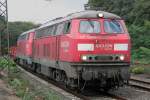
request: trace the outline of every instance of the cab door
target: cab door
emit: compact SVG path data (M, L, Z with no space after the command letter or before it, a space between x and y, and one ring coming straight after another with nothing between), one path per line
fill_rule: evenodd
M62 37L58 35L56 38L56 57L55 55L57 62L59 60L60 48L60 37Z
M32 57L30 56L32 56L32 52L33 42L34 35L35 33L34 32L30 32L28 38L28 45L27 46L28 50L27 48L28 52L28 56Z
M64 23L60 23L57 25L56 32L55 45L56 45L55 48L55 60L58 61L60 60L60 45L62 34L63 36Z

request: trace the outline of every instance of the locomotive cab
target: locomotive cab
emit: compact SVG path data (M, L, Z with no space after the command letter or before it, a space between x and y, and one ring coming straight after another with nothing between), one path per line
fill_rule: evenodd
M73 33L76 37L76 39L74 39L74 45L76 45L76 47L74 47L74 53L76 53L73 58L73 62L123 62L130 64L130 38L126 28L123 20L121 19L102 18L104 17L101 18L93 19L94 18L75 19L74 18L73 23L77 23L72 26L75 28ZM73 47L74 46L70 47L73 48Z
M85 14L85 15L80 16L80 18L78 18L72 19L72 28L70 33L70 37L72 37L72 39L68 48L70 48L68 51L67 57L64 55L66 59L65 60L71 63L69 64L74 67L79 75L76 76L80 79L77 79L82 81L80 84L84 83L83 80L86 81L96 84L98 84L94 86L106 87L109 88L117 85L119 86L125 84L123 83L128 83L128 78L129 80L130 75L128 70L130 65L130 39L129 34L126 28L125 23L120 17L113 14L101 12L97 12L95 13L89 14L89 16Z
M81 36L82 36L83 33L84 35L89 37L91 39L85 39L85 41L77 44L77 49L80 53L80 57L82 61L97 62L101 61L104 62L130 62L129 52L129 48L130 42L128 37L128 33L123 30L126 28L121 25L124 23L118 20L117 21L105 19L100 19L102 20L102 24L101 30L99 27L101 26L99 24L95 25L94 24L89 27L89 26L86 28L86 25L82 24L82 22L84 22L88 25L88 23L93 23L91 22L99 23L99 21L80 21L80 31L83 31L81 30L82 28L86 29L88 29L84 32L80 32ZM93 27L93 28L97 26L97 30L92 30L96 32L86 33L88 32L87 30L91 28ZM90 55L90 51L92 54L94 55ZM85 51L85 56L84 54ZM87 54L89 55L86 55Z
M34 30L29 30L29 31L22 33L19 37L17 43L17 52L16 50L17 54L16 57L18 62L20 62L22 64L26 64L31 65L32 63L31 56L32 58L32 49L34 34Z

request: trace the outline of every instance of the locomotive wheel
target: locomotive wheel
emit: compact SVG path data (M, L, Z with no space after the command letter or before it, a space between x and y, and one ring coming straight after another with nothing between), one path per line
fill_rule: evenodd
M40 74L41 72L41 67L39 66L36 67L36 72Z
M35 72L35 64L32 64L30 67L31 70Z
M65 84L65 82L67 79L66 80L67 77L65 73L65 72L62 71L61 74L61 82Z
M53 71L50 67L49 72L49 78L52 79L53 79Z
M76 89L76 87L74 83L74 79L70 78L67 78L67 88L71 88L69 89L74 90Z
M55 80L56 80L56 71L54 69L52 72L52 79Z
M61 81L61 71L57 71L56 69L56 81L59 82Z
M69 85L68 79L69 80L67 76L66 75L62 77L64 77L64 84L67 89Z

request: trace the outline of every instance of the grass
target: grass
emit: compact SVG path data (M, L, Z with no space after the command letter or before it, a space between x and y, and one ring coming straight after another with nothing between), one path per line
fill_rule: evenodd
M13 89L15 92L16 96L20 97L23 100L62 100L61 96L60 96L52 91L48 89L43 89L42 87L39 89L33 87L28 80L24 80L21 76L21 72L16 66L12 60L8 59L7 60L2 58L0 58L0 66L2 66L1 69L6 70L7 68L8 73L7 77L4 77L3 80L7 83L9 87Z

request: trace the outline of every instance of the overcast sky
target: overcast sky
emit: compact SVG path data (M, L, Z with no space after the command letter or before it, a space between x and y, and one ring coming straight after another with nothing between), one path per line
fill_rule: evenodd
M76 12L76 11L80 11L84 10L84 4L86 4L88 0L52 0L51 2L44 0L8 0L8 9L9 21L29 21L37 23L43 23L53 18L64 16L69 13Z

